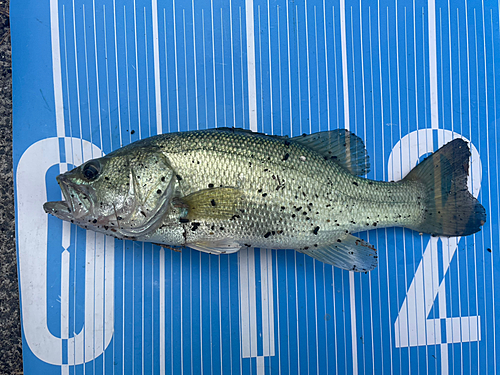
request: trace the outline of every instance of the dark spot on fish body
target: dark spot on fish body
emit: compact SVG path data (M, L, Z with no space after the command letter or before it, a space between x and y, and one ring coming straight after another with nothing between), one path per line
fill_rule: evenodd
M268 238L271 234L271 232L267 232L264 236L264 238Z
M241 217L238 215L233 215L231 218L231 220L235 220L236 219Z
M216 203L214 199L211 200L211 204L214 208L216 205Z
M267 193L263 193L262 196L262 197L266 197L267 195Z
M180 175L176 174L176 177L178 181L182 181L182 177Z
M307 212L305 211L302 212L303 215L307 215Z
M318 235L318 232L320 228L319 226L318 226L314 228L313 233L313 234Z
M214 184L210 183L209 185L208 183L208 188L214 188Z
M223 227L218 228L222 231L226 228Z
M132 135L135 134L135 130L131 130L130 134Z
M181 223L189 223L189 220L185 218L180 218L179 221Z
M358 186L358 183L354 181L352 183L353 185Z
M197 222L193 222L191 223L192 227L191 230L194 231L196 231L201 224L202 223Z
M372 225L375 227L376 225L377 227L377 223L375 221Z
M162 192L159 188L157 191L157 194L161 194Z
M262 193L262 188L257 191L258 193Z
M249 248L252 247L251 244L244 244L244 246Z
M287 154L285 154L282 160L283 161L284 161L288 160L289 156L288 152Z
M292 214L291 217L294 218L297 216L294 214Z
M286 207L282 206L280 208L282 211L286 209L284 208Z
M107 230L110 228L107 226L103 226L104 229Z

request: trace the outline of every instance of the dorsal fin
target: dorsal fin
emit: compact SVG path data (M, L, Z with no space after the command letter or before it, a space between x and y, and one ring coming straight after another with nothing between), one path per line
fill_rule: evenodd
M272 135L264 133L258 132L253 131L249 129L225 127L217 127L219 128L214 128L210 130L225 131L226 131L234 133L238 133L247 134L257 135L279 139L285 140L286 139L291 139L286 135L282 136L278 135Z
M361 176L368 173L370 166L369 161L369 157L362 140L354 134L344 129L336 129L338 130L327 131L316 133L309 135L304 135L292 138L292 140L302 145L312 149L321 155L327 160L331 160L342 166L354 175Z

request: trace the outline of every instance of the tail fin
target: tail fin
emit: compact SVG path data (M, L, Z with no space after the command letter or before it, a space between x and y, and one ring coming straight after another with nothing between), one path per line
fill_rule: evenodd
M478 232L486 221L486 214L485 209L479 202L468 190L467 185L470 152L467 143L461 139L455 139L442 147L414 168L403 180L408 181L420 181L425 185L427 194L424 201L425 209L425 217L421 224L416 227L411 228L417 231L439 236L465 236Z

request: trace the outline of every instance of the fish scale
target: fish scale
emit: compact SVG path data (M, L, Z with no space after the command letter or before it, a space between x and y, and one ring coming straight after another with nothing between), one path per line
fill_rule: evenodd
M245 193L245 202L241 207L244 211L237 220L206 221L197 231L188 231L187 242L223 238L231 236L253 246L275 248L292 248L329 243L341 233L365 230L367 226L392 226L399 221L401 226L421 221L421 211L415 205L414 195L423 190L423 185L416 183L375 183L352 175L335 163L328 161L300 144L281 139L219 131L210 133L202 132L180 133L177 142L166 142L159 138L158 146L162 149L176 172L183 177L178 186L184 195L213 186L227 186L241 188ZM277 176L281 174L280 180L285 186L276 191L278 185ZM316 227L320 228L317 234L313 234ZM315 209L308 211L309 203ZM213 224L216 230L210 230ZM264 237L270 231L271 236Z

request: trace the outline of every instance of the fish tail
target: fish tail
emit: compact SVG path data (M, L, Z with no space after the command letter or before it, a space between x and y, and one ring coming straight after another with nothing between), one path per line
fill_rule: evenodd
M467 185L469 166L470 151L467 143L461 139L455 139L442 147L419 164L403 179L407 181L419 181L424 184L426 193L423 198L423 221L411 228L417 231L438 236L465 236L478 232L486 221L486 214L485 209L469 191Z

